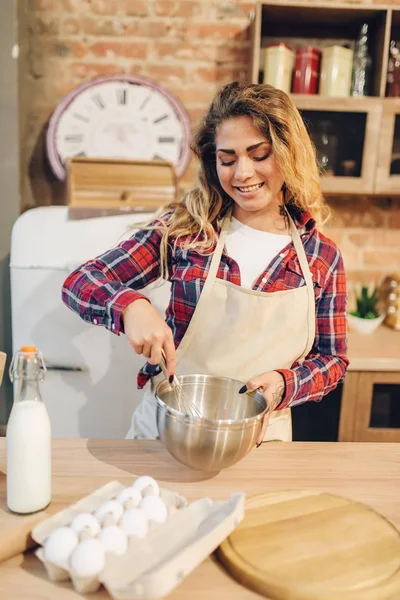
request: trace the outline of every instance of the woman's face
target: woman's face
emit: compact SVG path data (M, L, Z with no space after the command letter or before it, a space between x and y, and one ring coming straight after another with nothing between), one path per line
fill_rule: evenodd
M282 199L281 189L283 184L283 180L274 157L271 144L255 127L251 118L247 116L239 116L225 121L218 127L216 135L216 167L220 183L225 192L231 197L235 204L233 214L238 219L246 213L255 213L264 214L277 211Z

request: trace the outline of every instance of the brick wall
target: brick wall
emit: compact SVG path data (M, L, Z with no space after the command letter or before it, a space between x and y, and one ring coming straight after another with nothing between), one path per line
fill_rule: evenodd
M95 75L130 73L151 77L163 84L182 101L194 126L219 86L231 80L246 80L250 56L249 17L255 2L236 0L75 0L26 0L18 3L20 14L20 75L21 182L23 210L29 206L64 203L64 188L52 178L43 159L43 135L47 121L59 100L74 87ZM400 204L393 199L349 198L330 199L334 215L329 227L329 233L340 244L350 279L380 279L389 272L400 271L399 231L400 227ZM192 162L181 183L185 187L191 185L196 169Z

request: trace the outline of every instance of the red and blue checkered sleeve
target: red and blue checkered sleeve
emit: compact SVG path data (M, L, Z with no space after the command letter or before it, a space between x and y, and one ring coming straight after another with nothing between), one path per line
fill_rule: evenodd
M344 377L348 366L347 351L347 290L345 272L341 255L334 243L323 243L319 253L319 268L326 271L326 276L324 288L316 306L316 335L312 350L302 363L295 363L291 369L278 370L284 377L286 386L285 395L278 409L293 407L307 401L320 401L322 397L335 388Z
M155 229L138 231L129 239L124 241L96 258L85 263L72 272L65 281L62 288L62 300L68 307L79 315L84 321L104 326L111 331L119 335L123 330L123 325L121 317L123 310L132 302L140 298L146 298L139 290L158 279L160 275L160 250L161 232Z

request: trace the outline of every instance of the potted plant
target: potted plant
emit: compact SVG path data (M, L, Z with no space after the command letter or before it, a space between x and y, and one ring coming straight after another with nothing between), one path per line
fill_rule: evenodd
M379 297L376 286L369 286L363 285L355 291L356 309L349 312L348 319L350 328L364 334L369 334L376 330L378 326L382 323L385 317L385 314L380 312L378 308Z

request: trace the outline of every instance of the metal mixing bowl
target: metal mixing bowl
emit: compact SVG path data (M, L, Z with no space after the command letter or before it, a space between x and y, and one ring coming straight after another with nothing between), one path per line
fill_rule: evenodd
M245 457L255 445L261 430L263 417L268 408L264 397L259 391L240 395L239 390L244 383L235 380L213 376L195 374L178 377L183 392L199 409L203 418L190 415L178 410L176 393L167 380L163 380L156 388L157 410L157 425L160 438L171 455L180 462L194 469L211 472L219 471L236 463Z

